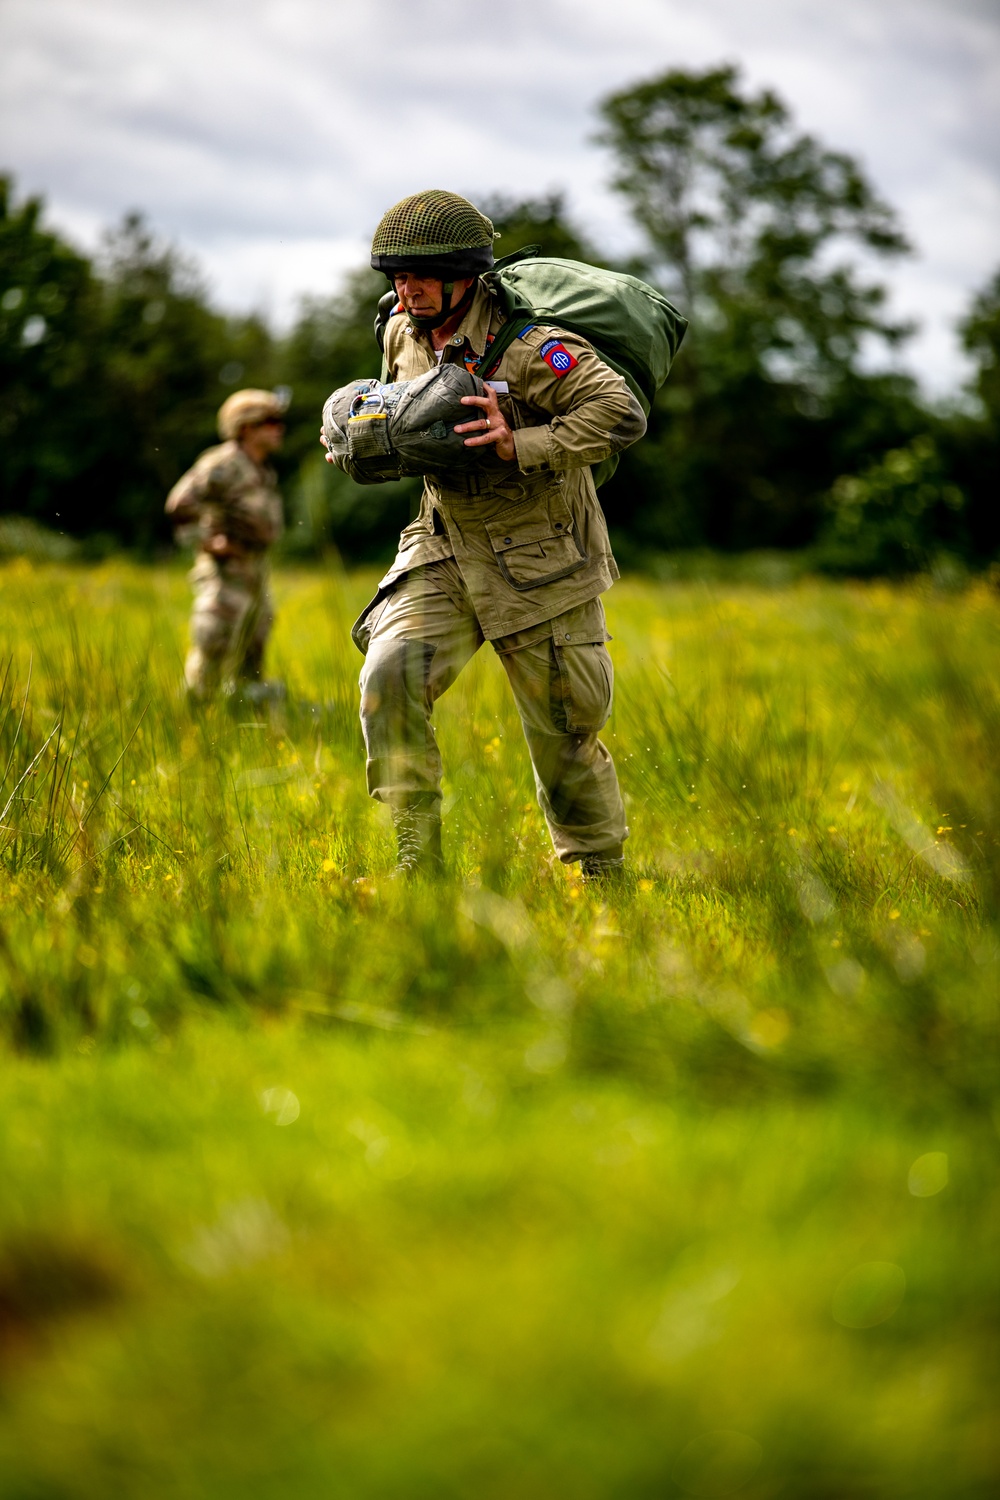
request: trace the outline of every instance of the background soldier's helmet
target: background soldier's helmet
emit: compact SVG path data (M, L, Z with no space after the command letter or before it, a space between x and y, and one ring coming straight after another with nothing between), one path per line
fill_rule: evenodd
M288 403L287 398L278 393L260 389L245 389L232 393L219 409L217 420L218 431L221 438L227 440L238 438L242 428L271 419L284 420Z
M446 282L477 276L494 265L493 246L495 235L493 223L462 196L448 191L432 189L409 196L390 208L378 225L372 244L371 265L391 278L397 273L411 271Z

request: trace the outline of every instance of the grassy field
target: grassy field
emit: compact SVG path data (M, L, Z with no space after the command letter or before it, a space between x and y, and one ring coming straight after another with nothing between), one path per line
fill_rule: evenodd
M631 875L626 889L602 897L552 861L503 675L487 649L437 711L446 777L448 879L438 886L387 883L393 845L386 813L366 800L350 624L373 579L284 571L271 669L288 679L289 705L269 715L221 709L193 719L179 690L188 593L180 569L33 567L23 560L0 567L0 1047L0 1495L5 1500L512 1500L641 1500L675 1496L985 1500L1000 1487L995 1365L1000 1307L997 1000L1000 959L1000 601L990 591L798 583L782 589L626 582L608 597L618 701L608 734L629 803Z

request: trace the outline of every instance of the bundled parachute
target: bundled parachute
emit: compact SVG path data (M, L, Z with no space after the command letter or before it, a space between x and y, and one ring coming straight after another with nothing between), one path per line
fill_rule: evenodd
M456 470L467 470L482 461L482 449L465 447L464 435L454 432L455 425L477 419L479 409L462 405L462 396L484 396L484 382L458 364L443 364L410 382L383 383L374 379L357 380L333 392L323 407L322 432L336 464L360 484L373 484L413 475L444 474Z

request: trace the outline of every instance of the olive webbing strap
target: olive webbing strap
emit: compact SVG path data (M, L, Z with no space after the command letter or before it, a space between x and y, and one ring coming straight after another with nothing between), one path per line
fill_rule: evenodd
M529 310L517 309L507 320L479 360L473 373L484 379L493 372L514 340L536 321L534 313Z
M515 305L507 308L508 319L492 343L484 352L474 372L484 379L493 372L511 343L536 320L532 309ZM498 294L502 304L510 295L496 278L498 272L520 261L537 257L542 248L540 244L532 243L496 261L491 271L481 278Z

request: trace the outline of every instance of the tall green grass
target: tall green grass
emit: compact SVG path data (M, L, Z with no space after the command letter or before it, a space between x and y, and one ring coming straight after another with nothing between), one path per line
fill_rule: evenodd
M182 572L111 563L89 570L15 562L0 570L0 1028L6 1048L0 1129L0 1468L12 1497L423 1496L988 1496L1000 1477L991 1411L997 1307L996 1225L1000 604L990 591L797 582L781 589L627 582L608 597L618 701L608 733L629 806L631 868L624 889L596 892L551 859L504 676L487 648L437 709L446 775L448 879L435 885L387 882L394 852L386 813L365 798L350 623L373 579L320 572L283 573L271 668L290 684L285 706L190 713L180 690L187 598Z

